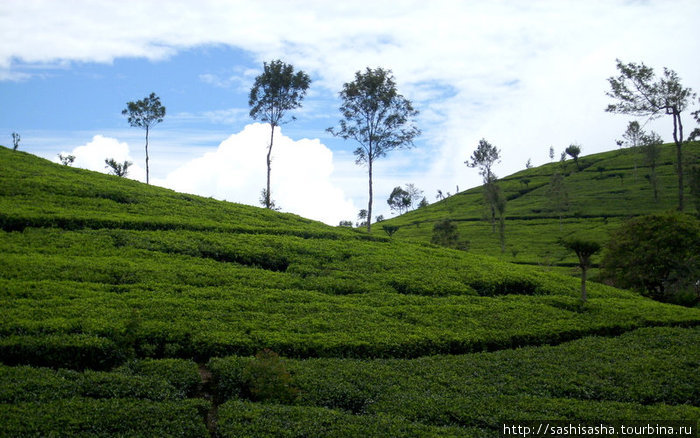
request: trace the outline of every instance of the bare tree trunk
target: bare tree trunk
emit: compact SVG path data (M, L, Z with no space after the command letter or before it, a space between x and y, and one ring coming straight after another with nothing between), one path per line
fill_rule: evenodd
M271 152L273 144L274 134L274 124L271 124L271 131L270 144L268 149L267 160L267 182L266 191L265 204L266 208L271 209L271 190L270 186L271 164Z
M372 177L372 167L373 161L371 156L372 155L368 156L369 180L369 199L367 213L367 228L368 234L371 230L372 206L373 200Z
M146 125L146 141L145 145L146 161L145 159L146 165L146 178L147 186L149 183L149 162L148 147L149 127L150 126Z
M683 175L682 150L683 129L680 117L680 113L674 110L673 117L674 125L673 136L676 147L677 162L678 186L678 198L679 196L678 211L684 211L684 198Z
M582 271L581 278L581 299L584 304L587 300L586 282L587 274L587 267L586 267L582 265L581 267Z

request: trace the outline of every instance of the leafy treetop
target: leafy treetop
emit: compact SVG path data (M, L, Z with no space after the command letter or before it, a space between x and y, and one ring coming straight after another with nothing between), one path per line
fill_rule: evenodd
M469 160L465 161L466 165L471 168L478 167L480 168L480 174L483 178L485 183L488 184L494 181L496 177L491 170L492 166L497 162L500 162L500 150L496 147L492 145L486 140L482 138L479 142L476 150L472 154Z
M139 127L147 130L151 127L162 122L166 113L166 109L161 103L160 99L153 91L149 96L141 100L127 103L127 108L122 111L122 115L128 116L128 123L133 127Z
M249 95L250 117L272 125L273 127L281 124L286 112L300 107L312 80L304 71L294 72L294 66L275 59L269 63L265 62L263 68L263 73L257 77ZM295 120L294 115L290 119Z

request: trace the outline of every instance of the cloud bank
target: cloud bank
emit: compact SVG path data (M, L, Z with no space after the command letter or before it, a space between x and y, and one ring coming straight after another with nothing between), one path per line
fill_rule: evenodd
M332 152L317 139L301 139L296 141L284 135L279 127L275 131L271 169L271 197L283 211L295 213L336 226L340 220L353 218L357 210L351 200L347 199L343 191L332 183L331 178L334 169ZM214 152L207 153L184 164L157 183L178 191L206 195L225 200L259 206L261 190L266 186L266 156L270 133L269 124L254 123L246 126L241 132L232 135L222 142Z
M246 126L242 131L223 140L216 150L190 160L169 173L163 178L152 178L153 184L183 192L256 206L260 206L259 200L261 189L266 186L266 157L270 134L269 125L256 123ZM333 153L317 139L301 139L296 141L284 135L278 127L275 133L271 178L272 197L283 211L294 213L332 225L337 225L340 220L352 220L358 210L353 203L333 181ZM105 158L114 158L117 162L132 161L127 177L145 182L145 170L133 157L129 145L114 138L96 135L91 141L68 152L76 157L73 166L106 173ZM152 159L151 166L158 163Z
M421 176L410 167L392 180L377 172L377 183L388 187L410 181L422 184L427 193L460 185L463 189L480 183L480 176L463 165L483 136L503 151L503 163L495 169L500 176L522 169L529 157L535 165L546 162L550 144L558 153L573 141L582 144L584 155L615 148L614 139L620 136L630 118L605 113L607 77L616 75L614 58L645 63L659 70L665 65L677 71L686 86L700 87L700 51L700 37L696 39L700 2L688 0L534 1L491 2L421 1L302 1L233 2L173 0L165 8L161 1L132 2L75 0L67 7L65 2L26 0L0 3L0 24L4 44L0 45L0 79L25 79L33 74L33 64L58 65L80 62L110 62L121 57L140 57L156 61L166 59L182 50L211 45L226 45L244 50L260 63L279 57L310 73L321 97L335 96L343 83L352 80L354 72L368 66L392 68L401 92L420 108L421 146L426 152L412 157L422 160ZM242 87L254 72L232 68L235 74L224 78L202 71L197 79L215 87ZM199 115L214 120L234 121L244 113L218 110ZM648 126L670 140L671 125L661 118ZM278 200L284 207L285 188L280 186ZM218 182L214 192L219 197L226 183Z

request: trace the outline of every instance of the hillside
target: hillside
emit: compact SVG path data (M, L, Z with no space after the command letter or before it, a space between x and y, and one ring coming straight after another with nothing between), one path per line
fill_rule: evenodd
M675 170L675 145L667 144L662 147L657 169L659 193L658 200L654 200L652 187L647 177L651 170L645 165L643 153L638 149L623 149L584 156L579 159L581 169L570 159L562 165L557 162L523 170L498 180L506 200L506 251L502 254L498 231L492 231L492 225L487 221L482 187L472 188L430 205L387 220L375 227L374 235L383 235L381 225L399 226L394 238L429 242L435 222L447 219L455 221L460 237L470 242L469 252L494 256L502 260L523 264L535 265L564 273L576 271L576 256L557 244L557 239L574 234L581 234L603 243L607 241L609 233L631 217L676 209L678 200L677 177ZM568 206L561 214L555 210L549 194L552 175L557 170L562 172L568 198ZM685 168L700 164L700 141L683 145ZM686 186L686 211L695 212L688 185ZM465 167L465 172L478 172ZM685 183L690 184L686 176Z
M179 193L112 176L57 165L31 155L0 148L0 436L434 436L487 437L496 435L503 422L551 419L588 421L634 419L697 419L700 415L700 351L700 309L664 304L600 284L591 284L588 304L579 306L579 282L574 278L485 256L348 229L331 227L296 216Z

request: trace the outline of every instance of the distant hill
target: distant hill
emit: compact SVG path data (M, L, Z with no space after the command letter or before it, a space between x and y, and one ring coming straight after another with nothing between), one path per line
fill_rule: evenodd
M592 283L587 304L581 305L578 279L477 254L351 229L332 227L293 215L184 194L109 175L62 166L34 156L0 147L0 436L160 436L223 437L328 436L414 437L418 436L497 437L503 423L550 419L589 422L650 419L699 419L700 309L658 303L632 292ZM548 178L545 167L526 171L532 181L521 190L517 175L507 180L512 213L534 223L535 232L557 228L546 211L534 212L521 198L536 195ZM478 192L461 194L411 215L427 214L421 226L407 225L398 232L430 230L429 223L463 199L473 203L471 215L479 218ZM567 178L593 180L599 173L590 167ZM618 178L606 178L603 170L599 184L617 188ZM539 250L523 250L523 259L536 257Z
M502 254L498 232L492 232L492 227L487 220L482 187L473 188L427 206L381 222L374 228L376 236L382 234L382 225L400 226L393 238L430 242L435 222L448 219L456 222L461 237L470 241L470 252L494 256L502 260L545 267L568 267L576 264L575 256L556 243L558 238L576 234L584 234L602 243L607 242L608 233L630 217L677 209L677 175L675 171L675 145L669 144L663 146L656 172L659 180L659 199L655 202L652 189L647 177L649 170L640 149L623 149L584 156L579 159L581 171L570 158L563 164L555 162L518 172L500 179L498 183L507 199L506 220L506 251ZM568 208L562 212L561 222L548 196L552 174L558 170L563 173L568 196ZM685 168L700 164L700 142L693 142L683 145ZM689 189L686 185L686 212L695 212ZM465 167L465 172L477 172Z

